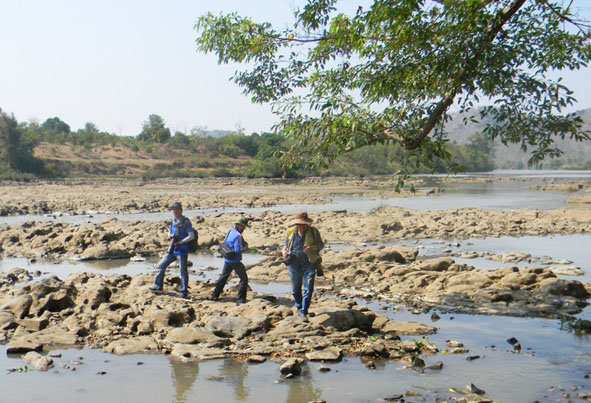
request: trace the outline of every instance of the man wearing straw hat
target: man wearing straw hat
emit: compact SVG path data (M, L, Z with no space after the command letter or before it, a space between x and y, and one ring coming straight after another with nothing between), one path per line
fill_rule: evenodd
M248 244L243 238L242 234L248 226L248 220L244 217L242 217L234 222L233 226L226 235L224 242L232 251L224 257L224 265L221 273L218 279L210 300L217 301L232 272L235 271L239 278L238 298L236 302L236 306L246 303L247 290L248 286L248 279L245 267L241 261L243 252L248 249Z
M316 274L316 268L320 261L319 251L325 246L317 229L311 226L313 220L309 218L307 212L303 211L297 211L289 226L287 235L282 252L284 262L288 265L292 288L292 294L299 314L303 321L308 321L307 317L314 288L314 282Z

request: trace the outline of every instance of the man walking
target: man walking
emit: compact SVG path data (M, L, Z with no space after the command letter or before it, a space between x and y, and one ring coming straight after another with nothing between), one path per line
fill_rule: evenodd
M243 252L248 249L248 243L244 240L242 235L245 229L249 227L247 218L242 217L235 222L233 226L226 235L224 243L231 251L224 256L224 265L221 273L218 279L210 300L217 301L232 272L235 271L240 280L236 305L240 305L246 303L246 299L248 283L248 279L245 267L241 261Z
M287 235L282 252L284 262L288 265L292 289L292 294L299 314L303 321L308 321L307 317L313 292L317 266L321 262L319 252L323 249L324 245L319 232L316 228L311 226L313 220L309 218L307 212L303 211L297 211L289 226Z
M188 294L188 275L187 262L190 242L195 239L195 233L193 228L189 219L182 215L182 205L178 202L174 202L171 207L173 215L173 219L170 225L169 232L169 237L171 240L171 245L167 252L158 265L158 273L155 279L155 285L149 289L155 292L163 292L163 282L166 270L169 265L178 259L180 267L181 281L180 298L186 298Z

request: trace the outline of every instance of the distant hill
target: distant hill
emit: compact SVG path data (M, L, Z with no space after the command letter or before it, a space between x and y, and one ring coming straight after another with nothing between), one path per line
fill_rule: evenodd
M585 142L576 142L572 140L557 140L556 145L565 153L559 160L548 160L543 163L543 166L549 168L580 168L584 164L588 164L591 159L591 141ZM526 167L529 154L522 151L518 145L504 146L499 141L495 158L496 167L500 169L506 169ZM466 144L469 140L470 136L480 131L486 126L486 122L472 123L464 126L463 119L465 115L461 114L454 114L446 126L451 141L460 144ZM582 118L584 122L583 128L591 132L591 108L576 111ZM478 113L469 114L478 117Z

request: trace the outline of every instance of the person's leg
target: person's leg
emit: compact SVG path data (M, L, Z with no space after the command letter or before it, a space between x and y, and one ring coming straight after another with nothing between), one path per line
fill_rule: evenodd
M245 302L247 295L248 279L245 266L241 261L234 266L234 269L240 280L239 284L238 293L238 302Z
M163 289L163 283L166 269L170 264L176 260L175 255L171 253L167 253L160 261L157 267L158 271L157 275L155 279L155 287L159 289Z
M301 312L306 315L308 314L308 310L310 306L313 292L314 290L314 284L316 272L316 269L314 265L310 264L303 267L303 288L302 307Z
M292 294L294 299L295 305L298 311L301 311L302 307L302 277L303 273L300 265L295 264L289 266L289 272L292 288Z
M232 267L233 265L225 262L221 273L216 283L216 285L212 294L212 298L217 299L223 290L223 289L226 284L233 269Z
M181 286L180 290L181 296L186 296L188 292L188 267L187 269L188 254L181 254L179 257L180 272L181 278Z

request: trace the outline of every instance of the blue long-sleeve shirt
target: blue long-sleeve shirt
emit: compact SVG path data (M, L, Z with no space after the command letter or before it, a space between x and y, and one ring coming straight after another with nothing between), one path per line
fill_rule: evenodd
M233 259L224 258L225 263L239 263L242 259L242 254L246 249L240 232L233 227L227 234L226 238L224 242L229 247L236 253Z
M170 225L169 231L171 235L177 234L179 241L185 239L190 233L195 231L194 230L189 219L183 216L178 219L173 219ZM178 256L179 255L188 254L189 250L189 247L187 243L185 243L174 247L173 253Z

